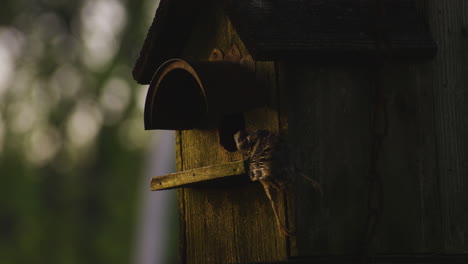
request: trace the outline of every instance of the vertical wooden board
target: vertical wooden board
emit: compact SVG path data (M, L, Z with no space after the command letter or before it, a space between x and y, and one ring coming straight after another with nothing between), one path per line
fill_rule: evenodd
M437 178L435 134L432 115L433 111L433 100L432 91L428 90L427 81L422 78L420 69L425 69L428 65L415 65L407 64L386 64L376 71L376 81L374 89L382 89L385 105L382 109L387 115L387 133L383 140L378 170L382 179L383 197L382 217L378 226L375 240L376 246L375 251L386 254L435 252L439 249L440 233L440 205Z
M257 72L263 69L263 75L268 81L274 89L269 93L269 97L267 100L268 105L272 108L276 110L277 116L276 116L278 124L277 131L281 138L286 139L290 145L292 143L289 139L288 132L288 112L287 85L281 81L278 62L265 62L261 63L257 62ZM287 239L287 253L288 257L293 257L298 256L297 239L298 231L296 224L296 192L298 183L299 184L303 182L299 180L284 192L283 210L285 222L292 234Z
M183 263L237 263L258 261L281 260L286 258L286 249L285 238L279 234L271 207L264 193L261 185L256 182L241 186L188 188L180 191L179 199L181 200L180 209L184 211L182 220L185 230L184 234L185 246L181 252ZM188 130L182 132L180 141L182 165L183 170L238 160L242 158L238 152L228 152L219 145L219 136L217 130ZM225 51L234 43L238 45L242 54L246 54L245 47L240 41L228 19L220 15L220 10L215 12L217 18L202 18L217 22L214 36L206 35L207 40L201 41L194 36L192 40L195 44L189 43L186 53L186 58L207 59L205 44L211 49L218 48ZM265 128L277 131L278 121L275 112L264 109L249 113L246 117L246 127L252 129ZM199 28L197 32L204 28L204 21ZM201 48L198 52L195 48L197 45Z
M186 190L183 188L177 190L178 199L179 231L179 263L186 263L186 255L187 243L186 238L185 209L185 194ZM183 161L182 150L182 131L176 131L175 133L176 145L175 143L176 151L175 150L176 158L176 171L182 171L184 167Z
M185 219L187 246L186 257L187 263L230 263L254 261L276 260L284 258L285 252L284 238L279 235L269 203L266 199L261 186L255 183L244 186L235 186L220 188L185 189ZM183 131L183 145L182 145L185 169L209 165L240 158L226 153L218 147L216 131L195 131Z
M460 206L459 210L462 215L460 222L460 227L462 239L463 241L461 246L463 253L468 254L468 177L466 174L462 176L461 189L461 198L459 202ZM464 50L462 50L463 68L466 73L468 66L468 2L463 0L461 9L462 13L462 47L464 47ZM464 109L463 114L465 118L465 124L464 129L461 133L465 136L463 146L466 151L468 148L468 124L466 124L467 121L468 109L467 105L468 101L468 91L462 88L463 93ZM463 85L466 87L468 84L468 74L463 74ZM464 161L465 169L468 169L468 158L466 155Z
M466 88L468 84L467 72L468 68L468 47L466 18L468 5L464 0L443 1L431 0L426 3L429 26L438 46L438 53L432 64L432 70L425 76L431 80L431 84L434 94L436 140L441 199L444 249L445 253L468 253L468 248L466 240L468 232L468 223L462 219L468 210L468 191L468 163L467 159L468 141L468 92Z
M378 77L375 71L369 68L353 69L316 68L304 65L296 67L287 64L281 67L280 76L287 76L280 83L288 86L287 92L290 99L289 132L291 140L304 145L317 145L317 150L312 151L305 164L306 171L321 182L324 192L321 204L314 203L309 191L299 189L297 223L299 230L307 230L308 235L299 235L298 240L299 254L312 251L318 253L357 253L363 242L363 236L366 222L368 182L372 139L371 135L370 116L373 110L371 94L376 85L382 85L388 102L389 132L385 139L379 164L379 171L383 180L384 198L383 216L378 226L373 251L381 253L422 252L437 250L440 239L439 220L438 216L440 209L435 157L434 134L432 114L433 109L432 92L427 90L427 80L422 75L427 66L401 65L392 65L382 69L382 74Z
M438 160L437 151L435 122L434 93L429 76L431 75L431 63L426 63L422 64L414 65L411 68L414 74L417 97L416 103L418 114L418 127L417 150L418 156L416 161L417 165L417 172L419 184L418 191L420 198L421 224L420 228L422 237L421 252L440 252L443 244L443 240L441 224L441 199Z
M298 184L296 207L297 255L324 254L352 254L358 252L361 245L366 213L366 180L368 176L370 139L369 134L369 95L370 83L366 70L361 68L315 67L306 64L288 63L280 63L280 84L284 86L288 97L288 124L290 141L301 148L307 154L302 166L306 174L322 183L323 196L319 196L306 184Z

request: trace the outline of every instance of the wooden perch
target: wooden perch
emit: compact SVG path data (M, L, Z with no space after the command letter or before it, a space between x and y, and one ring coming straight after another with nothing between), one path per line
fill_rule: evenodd
M170 189L189 186L193 184L208 181L231 177L240 176L246 174L247 170L244 161L235 161L237 162L232 162L220 164L204 167L183 171L160 176L153 177L151 180L151 190L153 191Z

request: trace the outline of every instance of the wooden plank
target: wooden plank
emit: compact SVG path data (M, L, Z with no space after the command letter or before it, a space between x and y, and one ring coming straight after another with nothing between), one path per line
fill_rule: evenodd
M297 254L302 256L313 254L344 254L359 251L362 246L362 237L367 212L366 203L366 188L369 166L370 135L369 130L369 101L370 83L366 69L361 67L325 66L314 66L308 63L282 62L280 66L281 85L286 86L288 105L289 142L299 147L304 154L304 159L301 163L301 170L322 184L323 196L318 195L307 184L299 184L297 191L296 223L297 227Z
M179 263L186 263L186 259L187 243L185 233L186 235L186 225L184 220L186 215L185 202L185 188L181 188L177 190L178 201L179 229ZM175 154L176 152L176 171L182 171L184 167L183 165L182 148L182 131L175 131L175 137L176 143L175 145L176 149Z
M434 94L434 114L436 134L437 162L436 167L439 177L441 204L441 216L443 235L443 243L442 247L445 253L468 253L468 223L466 219L468 215L468 136L468 92L466 88L468 84L468 40L467 35L468 21L468 3L462 0L446 1L431 0L426 2L428 23L435 39L439 46L438 53L424 77L429 79L429 85L426 89L432 89Z
M276 260L286 260L286 239L279 233L271 207L260 184L254 181L244 185L235 185L212 188L200 186L199 188L184 188L179 191L179 208L184 212L181 218L184 228L181 239L185 246L181 248L181 263L228 263ZM230 22L223 14L224 1L213 1L213 4L196 23L190 40L186 47L183 59L206 60L214 47L225 51L230 48L232 43L236 43L243 55L247 54L245 47L234 30ZM228 152L219 143L219 135L216 129L209 130L193 130L181 131L181 139L179 143L181 148L182 170L188 170L201 167L243 160L239 152ZM246 115L246 127L251 129L262 128L267 128L274 131L278 130L278 120L274 111L267 110Z
M305 163L307 173L323 184L324 196L319 203L314 203L310 193L299 188L298 195L298 229L304 230L298 238L298 254L322 253L337 254L359 251L363 244L362 234L365 227L367 197L360 194L368 192L367 178L369 174L371 137L372 93L378 85L383 89L387 111L389 132L384 141L381 157L378 161L378 170L382 176L384 205L382 218L378 224L376 233L369 249L370 253L437 252L442 245L440 187L446 200L445 230L451 232L458 238L457 251L446 251L454 253L464 253L460 243L467 226L463 219L463 212L468 212L462 188L467 189L461 173L451 179L441 174L441 183L448 182L452 184L449 189L439 185L438 152L437 135L435 130L434 103L438 101L432 89L434 68L447 75L448 69L441 71L436 62L423 64L385 64L380 72L368 67L354 67L298 65L282 62L280 74L286 80L281 82L287 89L290 105L289 135L292 141L301 144L318 144L318 150L310 154ZM465 164L463 150L468 149L458 133L458 142L462 147L455 148L454 138L447 139L453 143L453 154L459 165ZM449 126L464 126L461 113L458 120L452 120ZM454 103L460 113L464 112L461 105ZM461 186L453 186L457 181ZM461 132L457 130L450 135Z
M299 229L310 226L298 239L299 255L314 252L334 254L359 250L360 239L357 231L364 222L365 207L355 207L360 203L365 203L366 197L359 201L357 190L366 191L369 161L361 157L369 155L370 140L368 117L372 113L370 94L379 84L384 89L389 128L378 167L382 177L384 202L382 219L379 223L371 252L391 253L404 252L437 252L443 247L446 253L465 253L468 249L468 202L467 157L468 141L464 135L468 135L468 110L467 75L462 73L468 66L468 39L465 32L468 27L465 16L468 10L468 4L460 1L428 3L428 17L440 47L438 56L432 63L420 64L386 64L378 77L373 69L301 66L285 63L280 75L285 76L292 108L290 112L290 139L299 143L318 143L318 151L311 154L307 161L308 174L317 175L324 188L324 197L318 209L314 209L312 199L307 192L299 189L298 196L303 202L298 204ZM350 199L345 197L353 193L357 195ZM353 199L349 206L342 206ZM354 149L354 153L347 150Z
M380 70L375 70L376 79L375 88L383 91L387 131L383 142L378 169L382 179L383 201L382 219L378 225L374 246L376 252L389 254L403 252L412 253L435 252L439 250L441 245L440 212L441 212L438 180L438 174L436 169L437 159L435 141L434 119L432 115L434 108L433 90L428 89L429 85L428 79L424 77L430 64L389 64L381 65Z
M245 161L239 161L203 167L169 174L160 176L153 177L151 180L151 191L172 189L182 187L188 187L194 184L208 181L213 180L217 180L232 177L246 176L247 170L245 167Z
M280 74L286 80L279 82L288 87L289 113L289 138L299 146L316 145L317 150L309 150L304 162L304 171L322 184L324 194L322 198L311 195L311 191L299 186L298 193L297 214L299 235L297 239L298 255L315 254L345 254L360 251L364 248L364 233L369 212L367 206L371 162L372 130L371 117L374 113L372 94L379 85L384 92L384 100L388 122L388 134L385 138L379 159L375 161L383 184L383 214L378 224L374 238L367 249L370 253L431 252L440 248L440 205L436 167L434 120L428 113L433 113L433 101L432 92L427 90L428 79L423 77L428 65L396 64L385 65L380 71L365 67L316 66L281 63Z

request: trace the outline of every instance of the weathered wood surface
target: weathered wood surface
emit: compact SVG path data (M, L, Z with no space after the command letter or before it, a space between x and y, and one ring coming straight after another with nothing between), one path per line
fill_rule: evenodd
M247 170L245 166L245 162L242 160L223 164L219 164L188 170L182 171L175 173L153 177L151 180L151 191L172 189L174 188L187 187L197 184L215 180L226 180L234 177L248 179L246 174Z
M297 208L298 242L298 254L348 254L363 251L366 222L369 212L367 206L371 161L372 130L371 118L373 111L372 92L380 85L384 92L388 123L388 130L381 151L381 158L376 161L382 182L384 203L381 209L383 214L377 228L373 242L367 251L385 253L437 251L441 233L438 229L440 208L435 170L435 140L433 120L428 113L432 113L432 93L424 88L427 83L417 71L428 66L395 64L382 66L380 70L369 67L317 67L284 63L281 68L288 84L290 101L289 134L292 142L319 146L311 152L304 166L308 174L318 178L322 185L324 195L320 203L315 202L316 198L310 192L299 187Z
M308 185L297 185L296 212L297 238L297 255L324 254L340 254L358 252L360 245L366 213L366 179L369 167L369 159L368 155L370 146L369 133L369 93L371 84L365 69L340 67L318 67L303 63L289 63L285 62L280 64L280 83L286 90L288 101L289 140L292 144L300 146L316 146L315 149L302 149L307 154L301 169L322 184L323 196L318 198Z
M324 195L320 202L299 185L296 221L298 232L297 243L298 255L321 254L350 254L364 251L363 233L366 227L367 207L367 193L369 189L369 171L371 164L373 98L371 93L379 86L383 91L388 130L384 139L380 157L377 162L383 189L383 199L382 216L371 244L364 250L371 254L378 253L392 254L404 252L411 253L438 252L457 254L468 252L468 170L467 166L468 134L468 96L466 88L468 84L468 59L467 26L468 3L463 1L420 1L421 10L427 18L434 37L439 46L439 52L433 61L422 63L387 63L365 66L344 65L322 66L312 63L280 63L280 83L288 93L289 111L289 137L292 142L312 145L317 144L317 150L311 152L304 166L307 173L321 181Z
M273 92L268 94L270 103L278 111L262 109L246 113L246 128L266 128L287 135L291 143L301 146L303 152L309 153L303 165L304 172L322 184L323 196L319 197L305 185L298 184L296 195L287 192L284 204L280 204L282 217L286 215L290 226L296 231L296 236L286 239L277 232L272 211L260 185L255 183L215 189L209 188L185 189L179 190L179 203L181 222L181 263L237 263L286 259L288 255L307 256L313 254L353 254L365 252L372 254L414 254L431 252L468 253L468 181L467 177L468 121L467 62L467 24L468 3L461 1L428 1L418 1L422 12L427 18L433 35L440 49L435 61L423 63L385 63L377 65L317 65L313 60L275 63L257 63L258 75L271 83ZM238 153L225 151L219 144L218 131L178 131L178 171L242 160ZM239 44L242 53L247 51L230 23L215 6L209 13L215 14L199 20L184 53L187 58L206 59L213 48L228 49L233 42ZM382 181L383 199L382 216L370 245L365 250L364 236L368 213L369 172L372 161L376 163ZM383 141L380 157L375 162L371 154L372 140L373 91L377 88L382 89L388 129ZM313 150L306 146L316 146Z
M434 91L434 122L436 137L435 145L437 153L437 161L435 165L435 169L439 176L439 189L441 201L442 242L441 248L448 253L468 253L468 106L468 24L468 2L463 0L443 1L433 0L429 1L422 1L425 5L430 27L439 47L438 55L428 69L424 71L420 78L428 78L428 86L424 89Z
M439 192L437 182L435 137L433 111L433 92L427 89L427 81L424 77L423 73L428 64L414 65L391 64L381 67L378 83L385 92L385 100L388 118L388 128L387 135L384 140L379 170L381 171L384 199L382 220L379 224L375 240L375 251L389 254L398 252L413 253L435 252L439 251L441 238L440 228L440 201L438 196Z
M180 253L181 263L237 263L257 261L279 260L286 259L287 253L286 239L279 233L271 207L260 184L252 182L246 185L227 186L218 188L183 188L178 191L181 228ZM222 2L214 5L197 21L183 58L206 60L214 47L223 50L230 48L232 43L236 43L240 48L242 55L246 55L246 50L229 21L222 13ZM242 156L236 152L230 152L222 148L219 143L219 135L217 130L189 130L179 132L177 161L178 170L187 170L207 166L242 160ZM262 128L278 131L278 119L275 111L261 109L245 114L246 129L258 129ZM272 65L258 65L259 76L272 76L268 72L273 70ZM284 217L284 209L280 203L282 217Z

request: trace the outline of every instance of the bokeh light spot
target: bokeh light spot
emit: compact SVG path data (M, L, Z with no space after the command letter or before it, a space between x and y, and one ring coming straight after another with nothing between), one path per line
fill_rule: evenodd
M79 147L85 147L91 144L95 139L97 135L100 130L102 123L102 114L100 110L95 103L91 102L79 102L75 110L72 114L67 123L67 135L68 139L73 147L81 148Z
M3 153L4 145L5 130L5 126L4 121L1 115L0 116L0 156Z
M104 86L102 93L100 97L100 104L104 111L105 117L104 122L108 125L113 125L121 119L123 111L128 107L130 100L131 95L131 91L128 83L124 79L115 77L109 80Z
M82 29L81 36L84 43L85 49L83 61L91 70L98 70L106 65L113 57L116 53L118 48L118 37L122 30L126 24L127 20L125 9L119 1L113 0L90 0L85 3L81 13L81 21Z
M10 27L0 27L0 92L0 98L3 96L11 84L16 63L17 58L20 56L22 49L24 45L24 37L22 33L14 28Z
M59 67L53 74L50 80L49 85L53 91L59 95L64 98L69 98L73 97L77 94L80 89L82 85L82 79L80 74L77 69L73 66L69 64L64 65Z
M30 136L27 142L27 150L25 153L28 160L35 165L40 166L45 164L51 161L55 156L59 150L62 144L61 137L57 129L50 127L41 127L34 130Z

